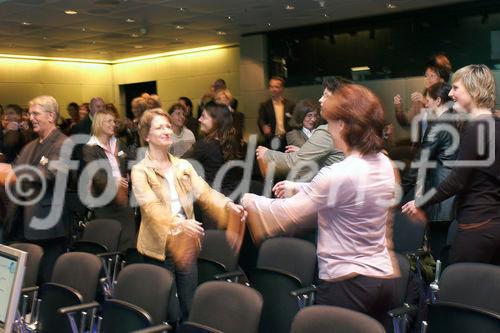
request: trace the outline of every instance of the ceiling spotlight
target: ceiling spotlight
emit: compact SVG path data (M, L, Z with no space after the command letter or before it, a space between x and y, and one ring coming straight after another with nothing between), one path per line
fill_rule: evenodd
M134 33L130 35L132 36L130 37L134 38L138 38L140 36L138 34Z
M82 32L86 32L86 27L82 27L81 31L82 29Z
M135 23L135 19L129 18L127 18L126 21L128 23Z
M285 10L291 10L289 11L294 10L295 10L295 6L292 4L288 4L285 6Z
M137 49L141 49L144 47L141 45L134 45L134 48Z
M272 23L269 22L265 24L269 27L272 27Z
M186 8L182 7L180 7L176 9L180 12L185 12L186 10Z
M23 21L21 24L24 26L30 26L33 24L31 22Z
M323 13L323 17L328 18L330 17L328 13Z
M78 12L74 10L65 10L64 13L68 15L74 15L78 14Z
M395 9L397 8L397 4L396 6L392 1L393 0L387 0L386 7L389 9Z
M185 27L181 25L177 25L176 28L176 29L181 30L185 29L183 28Z
M224 31L217 31L217 35L222 36L223 36L228 34Z
M42 38L43 40L47 40L49 38L47 36L43 36Z
M97 41L94 40L90 41L90 44L96 44L96 42Z
M226 16L226 18L228 21L232 21L233 19L233 17L231 16Z

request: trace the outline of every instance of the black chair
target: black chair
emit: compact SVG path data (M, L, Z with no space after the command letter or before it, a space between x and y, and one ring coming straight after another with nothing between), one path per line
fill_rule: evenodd
M404 214L399 211L395 211L393 217L393 233L394 251L403 254L414 254L418 251L423 249L425 242L425 235L427 223L414 221Z
M443 302L452 302L483 309L500 315L500 266L478 263L458 263L449 266L444 270L439 281L438 303Z
M294 318L291 329L291 333L308 333L312 332L319 333L385 333L384 329L380 323L374 319L362 313L343 308L331 306L323 306L317 305L302 309Z
M263 303L262 296L256 291L251 288L240 284L217 281L211 281L200 285L196 291L190 313L188 322L181 325L179 332L217 332L219 331L227 333L254 333L258 332L260 317Z
M313 304L313 296L314 288L306 289L312 286L316 268L316 248L309 242L301 239L285 237L266 239L260 248L256 269L250 273L249 279L251 287L259 291L263 296L264 304L260 326L260 332L289 332L291 323L295 315L305 304L305 299ZM303 290L307 290L304 295Z
M452 302L440 302L429 305L428 324L428 332L451 333L457 332L464 333L487 332L500 332L500 314L480 308Z
M161 267L149 264L135 264L127 266L120 272L114 292L114 298L104 301L101 308L102 320L95 321L92 316L91 322L97 322L97 332L110 333L128 332L142 329L169 321L169 315L168 311L170 299L174 297L174 290L173 286L174 280L171 272ZM59 313L67 315L69 318L82 311L88 311L99 307L99 303L93 302L79 306L67 307L59 309ZM86 323L82 323L79 329L75 326L73 332L78 332L82 327L86 327Z
M110 219L95 219L88 222L83 232L82 238L73 244L73 251L87 252L97 254L107 252L113 252L118 250L118 248L121 232L121 225L118 221Z
M234 250L227 241L226 236L226 232L223 230L206 230L202 242L202 247L198 259L198 285L208 281L215 280L217 275L223 274L237 270L238 266L237 265L239 253Z
M99 283L99 279L102 266L101 260L94 255L88 253L76 252L72 252L61 255L56 262L53 272L51 282L41 286L39 293L40 297L37 302L38 304L32 312L32 317L29 323L25 321L29 327L34 329L39 332L71 332L71 328L65 317L59 314L57 310L61 307L81 304L85 302L89 302L95 299ZM29 290L24 289L28 292L37 291L36 287Z
M13 244L8 245L12 247L28 253L25 274L23 282L23 288L36 286L39 271L40 263L44 253L43 249L39 245L28 243L13 243Z

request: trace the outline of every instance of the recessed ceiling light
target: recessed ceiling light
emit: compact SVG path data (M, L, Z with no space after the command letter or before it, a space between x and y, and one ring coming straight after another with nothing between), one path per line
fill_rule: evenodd
M181 25L177 25L176 28L176 29L181 30L185 29L183 28L185 27Z
M137 49L141 49L144 47L141 45L134 45L134 48Z
M386 7L389 9L393 9L397 8L397 5L393 4L391 0L387 0Z
M134 38L138 38L140 36L138 34L134 33L130 35L132 36L130 37Z
M329 18L330 17L328 13L324 13L323 15L325 18Z
M286 10L291 10L289 11L294 10L295 10L295 6L292 4L287 4L285 7Z
M23 21L22 24L24 26L30 26L33 24L31 22Z
M180 7L176 9L180 12L185 12L186 10L186 8L182 7Z
M82 27L82 32L86 32L86 27Z
M273 26L272 25L272 23L269 22L265 24L268 26L269 27Z
M43 36L42 38L43 40L47 40L49 38L47 36Z
M232 21L233 19L233 17L231 16L226 16L226 18L228 21Z
M223 36L228 34L224 31L217 31L217 35L222 36Z
M64 13L68 15L74 15L78 14L78 12L74 10L65 10Z
M90 41L90 44L96 44L96 42L97 41L94 40Z
M128 23L135 23L135 19L129 18L127 18L126 21Z

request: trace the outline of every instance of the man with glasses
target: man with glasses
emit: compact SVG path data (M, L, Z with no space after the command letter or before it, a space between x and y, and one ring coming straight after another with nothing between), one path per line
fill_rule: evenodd
M59 107L57 101L51 96L38 96L29 102L29 118L37 138L26 145L12 164L0 164L0 185L4 187L9 199L7 213L4 226L4 235L8 241L20 241L40 244L44 249L44 255L41 266L41 275L42 281L48 281L56 259L65 249L65 239L67 232L61 215L49 220L50 212L58 206L61 213L64 202L64 193L54 194L55 190L56 176L58 172L51 161L59 160L60 151L66 137L56 126L59 115Z

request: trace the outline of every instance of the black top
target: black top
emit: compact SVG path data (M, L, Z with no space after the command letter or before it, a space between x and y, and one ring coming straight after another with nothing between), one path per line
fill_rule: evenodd
M484 163L491 159L487 166L471 166L463 167L457 166L453 168L450 174L437 188L437 192L424 204L420 205L422 209L456 195L457 217L458 222L464 224L477 223L500 218L500 158L500 118L488 116L481 116L474 121L470 121L465 125L461 135L457 161L461 162L468 161L474 161ZM494 142L489 137L492 129L492 134ZM485 150L481 151L483 142Z
M218 140L210 139L200 139L193 145L191 149L181 157L185 159L192 159L198 161L203 166L205 175L204 178L206 182L216 190L228 196L238 185L242 177L243 171L241 167L235 167L228 170L223 179L221 188L215 187L213 183L218 171L225 163L221 145Z

